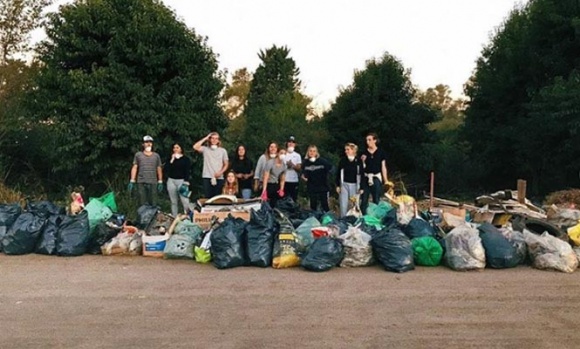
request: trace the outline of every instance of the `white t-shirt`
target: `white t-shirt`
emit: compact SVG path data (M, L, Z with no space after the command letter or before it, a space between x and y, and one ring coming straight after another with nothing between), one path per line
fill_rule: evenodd
M226 150L223 148L219 147L216 149L212 149L202 145L203 160L204 158L203 165L202 178L213 178L215 174L221 170L224 164L224 162L229 160ZM219 179L223 179L223 175L218 178Z
M301 164L302 160L301 156L298 152L294 151L291 153L288 152L285 156L285 162L291 161L295 165ZM291 168L286 169L285 180L287 182L295 183L299 181L299 177L297 171Z

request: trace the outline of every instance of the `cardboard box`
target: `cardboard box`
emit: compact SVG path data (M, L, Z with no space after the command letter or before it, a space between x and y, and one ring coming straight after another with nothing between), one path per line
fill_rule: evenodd
M143 235L142 240L143 256L155 257L162 258L163 256L163 252L165 248L167 241L169 237L168 233L163 235Z
M250 219L250 211L224 211L222 212L194 212L193 222L198 225L204 230L210 228L211 222L214 215L221 222L231 214L234 218L240 218L249 221Z
M465 219L466 215L466 209L457 207L447 206L439 205L441 206L437 206L442 209L442 213L446 213L451 214L458 217Z

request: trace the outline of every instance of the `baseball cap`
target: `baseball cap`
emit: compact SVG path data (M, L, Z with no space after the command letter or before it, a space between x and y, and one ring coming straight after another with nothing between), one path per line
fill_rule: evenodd
M295 138L294 136L290 136L287 140L287 142L291 142L296 143Z
M151 136L147 135L143 137L143 142L153 142L153 138Z

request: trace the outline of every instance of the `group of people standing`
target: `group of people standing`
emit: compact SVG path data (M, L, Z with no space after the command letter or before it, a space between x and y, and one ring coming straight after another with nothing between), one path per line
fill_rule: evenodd
M194 144L192 148L203 156L202 187L204 197L209 198L222 194L234 195L246 199L253 197L254 193L263 200L268 200L273 208L281 198L288 197L297 200L300 180L305 182L311 209L316 210L320 209L325 212L329 210L329 177L334 167L329 161L321 157L317 147L313 144L307 148L305 160L296 150L296 141L293 136L288 138L283 148L275 142L271 142L259 158L255 167L247 155L247 148L243 145L238 145L230 161L227 151L222 147L218 132L212 132ZM152 136L144 136L143 141L143 150L136 153L134 157L129 186L130 191L137 185L140 204L154 204L156 200L156 192L163 192L163 173L167 178L167 189L171 202L171 210L174 217L178 212L178 202L181 201L184 211L189 210L189 184L191 161L184 153L180 144L174 144L172 153L165 163L161 162L160 156L152 150L153 140ZM336 190L339 195L341 217L346 215L351 197L361 196L360 207L364 215L370 198L377 204L383 192L383 183L387 183L388 179L385 153L377 146L379 141L376 134L370 132L366 137L366 148L358 157L358 146L353 143L345 143L344 152L345 156L341 158L336 168L335 179Z

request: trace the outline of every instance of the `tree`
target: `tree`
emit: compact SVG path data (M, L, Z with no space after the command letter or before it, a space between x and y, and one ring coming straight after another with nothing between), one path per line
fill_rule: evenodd
M394 56L387 53L379 59L368 60L364 70L355 72L353 83L342 91L323 119L326 124L331 138L330 147L341 153L345 142L353 142L363 147L366 134L370 132L377 133L381 141L380 145L388 154L388 166L390 172L397 171L411 175L412 180L426 178L425 172L432 167L429 147L435 140L433 132L428 129L427 125L435 120L436 114L426 105L416 100L415 91L410 80L410 74Z
M144 134L154 136L157 150L169 152L171 142L180 141L185 146L212 131L221 131L228 123L219 106L219 95L224 82L217 70L217 59L205 40L176 19L176 15L158 0L84 0L60 7L60 12L50 15L47 30L48 39L41 44L39 52L43 67L37 79L38 88L31 92L27 99L33 121L40 125L49 125L57 139L52 152L55 156L53 168L63 182L81 179L109 180L118 175L126 179L133 151L137 150Z
M52 0L0 0L0 150L0 178L5 179L10 173L10 169L14 167L14 160L19 158L11 158L10 154L15 153L14 148L23 141L22 135L19 131L24 113L22 106L22 98L25 91L32 88L32 77L38 72L38 66L34 61L30 65L23 59L30 49L30 32L40 26L43 19L42 12L45 7L52 3Z
M222 103L225 113L231 121L232 120L242 115L246 106L252 79L252 75L245 67L240 69L236 70L232 76L232 82L226 85L222 98Z
M249 149L256 153L261 153L270 141L282 142L291 135L302 137L300 143L315 142L315 132L306 119L309 111L310 98L306 96L300 91L301 83L298 77L299 71L294 60L289 57L290 50L286 47L278 47L274 46L264 51L260 51L259 56L262 62L255 71L250 90L245 114L246 118L246 125L243 139Z
M475 71L466 88L466 94L470 98L466 112L464 137L471 143L470 157L480 165L479 180L488 189L512 187L518 178L528 179L531 184L527 187L532 194L542 194L555 187L577 185L578 162L575 152L567 152L563 139L550 145L550 149L538 146L538 141L531 137L554 140L559 138L559 127L574 129L575 120L555 117L571 106L562 99L566 96L559 91L562 86L574 87L570 76L580 65L580 4L574 0L531 0L527 5L515 8L484 50ZM555 92L555 98L560 101L561 105L551 105L555 109L540 114L538 110L545 110L546 96ZM570 164L574 164L577 169L562 176L561 171L572 171ZM552 123L568 122L555 128ZM562 156L554 156L556 152L563 152ZM551 161L547 167L545 161Z
M439 84L432 88L428 88L425 92L417 91L417 97L418 101L428 106L437 112L437 120L431 124L430 128L445 137L458 131L459 127L463 125L465 102L462 98L456 99L451 98L451 91L448 85Z
M235 71L232 77L232 82L225 87L222 97L222 107L226 115L230 120L226 133L226 137L230 142L237 143L241 142L244 135L246 124L245 110L252 79L252 75L246 68L242 68Z
M6 64L9 59L13 58L14 54L27 52L30 48L29 43L29 38L30 32L40 26L43 18L41 13L45 7L51 4L54 0L0 0L0 65Z

